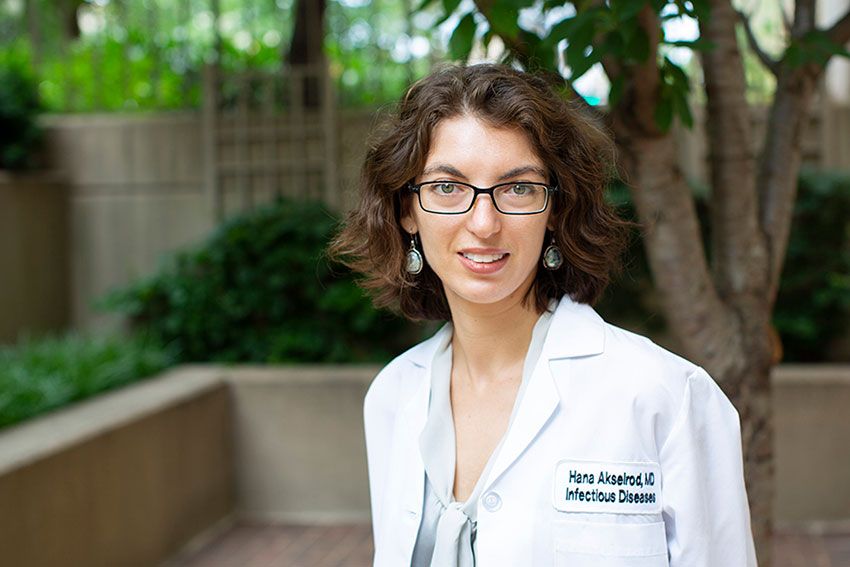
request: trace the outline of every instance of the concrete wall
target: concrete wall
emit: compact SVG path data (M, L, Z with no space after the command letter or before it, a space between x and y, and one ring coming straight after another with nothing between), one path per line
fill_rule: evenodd
M850 520L850 418L847 413L850 406L850 365L782 365L773 372L776 445L775 462L777 494L775 515L779 522L790 524L811 521Z
M0 432L0 547L3 565L50 567L84 566L89 567L154 566L180 549L187 541L228 516L234 506L231 418L227 388L215 370L195 370L187 368L92 399Z
M237 510L239 517L268 521L304 522L308 523L357 520L368 521L370 509L362 413L362 405L367 387L379 369L371 366L328 367L324 366L298 367L240 367L227 374L233 397L235 446Z
M71 326L80 329L110 329L120 325L121 318L97 312L92 306L93 301L115 286L123 285L155 270L162 255L201 239L213 226L204 196L202 182L200 121L196 113L176 113L149 116L97 115L51 117L45 121L51 165L65 174L70 186Z
M14 342L20 333L37 334L64 329L69 323L69 303L71 292L68 231L69 227L68 203L69 199L68 188L60 176L48 173L12 174L0 171L0 342Z

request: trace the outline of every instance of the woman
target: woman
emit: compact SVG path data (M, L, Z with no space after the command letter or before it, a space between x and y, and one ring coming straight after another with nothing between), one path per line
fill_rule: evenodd
M369 389L364 405L376 566L550 566L732 567L756 565L742 470L739 419L734 408L704 369L633 333L604 322L592 308L616 270L628 226L611 211L602 196L611 172L611 141L541 79L497 64L442 68L409 88L388 128L369 149L362 172L360 203L352 212L331 251L365 276L364 283L379 306L397 307L407 318L448 321L433 337L401 355L382 370Z

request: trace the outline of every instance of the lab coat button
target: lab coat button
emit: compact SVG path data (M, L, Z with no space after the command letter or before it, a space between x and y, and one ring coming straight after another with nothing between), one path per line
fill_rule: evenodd
M502 502L501 498L497 493L493 492L489 492L484 495L483 501L483 505L486 510L492 512L498 511L501 507Z

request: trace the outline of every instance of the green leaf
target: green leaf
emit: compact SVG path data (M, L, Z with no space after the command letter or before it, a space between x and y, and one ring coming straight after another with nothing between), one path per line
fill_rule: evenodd
M443 8L446 14L452 14L456 10L459 5L461 0L442 0Z
M572 32L572 30L575 25L576 19L573 15L560 21L551 27L548 35L543 40L544 45L549 48L553 48L563 39L567 38Z
M466 60L472 48L476 26L472 11L462 18L453 32L449 41L449 51L450 57L454 60Z
M673 115L673 105L672 100L668 97L660 97L656 104L654 115L655 124L657 125L659 129L666 132L671 126Z
M430 5L434 3L436 0L421 0L421 1L418 6L417 6L412 10L414 13L423 11L426 8Z
M673 40L675 41L662 40L661 43L668 45L679 47L685 47L690 48L696 51L709 51L716 48L716 43L704 38L699 38L695 40Z
M683 85L687 88L690 82L689 78L684 70L670 59L666 57L664 59L664 65L667 72L672 78L675 85Z
M443 0L443 13L432 25L432 27L436 27L442 24L446 21L452 16L460 2L460 0Z
M611 83L608 96L608 104L609 108L615 107L620 100L622 96L625 82L624 77L621 75L615 78Z
M693 117L690 110L686 91L678 90L673 90L673 103L676 115L679 117L683 124L689 128L693 128Z
M834 55L846 56L850 56L844 46L834 42L824 30L815 30L807 33L807 39L816 60L825 64L830 57Z
M483 34L482 39L482 44L485 50L488 48L494 34L492 29L489 29Z
M815 30L809 32L802 37L792 39L783 57L783 62L792 68L812 63L822 66L826 64L832 56L850 57L850 52L842 46L833 42L827 33L822 30Z
M613 30L604 36L602 45L607 53L612 53L619 57L622 57L624 53L626 43L623 35L620 30Z
M519 11L517 7L501 2L494 5L487 16L489 22L495 33L503 37L514 39L516 38L520 30L518 23Z
M625 48L624 59L639 62L644 62L649 56L649 39L645 31L641 28L635 27L634 32L628 40Z
M624 22L635 17L646 4L646 0L613 0L611 3L611 9L616 16L617 21Z
M793 69L802 65L805 61L805 55L798 42L793 38L785 52L783 59L786 64Z
M711 14L711 7L710 0L690 0L693 7L693 14L695 18L701 21L706 21L710 18Z
M568 57L568 62L571 72L571 79L574 80L585 73L594 65L600 61L601 55L598 50L592 50L589 54L585 55Z

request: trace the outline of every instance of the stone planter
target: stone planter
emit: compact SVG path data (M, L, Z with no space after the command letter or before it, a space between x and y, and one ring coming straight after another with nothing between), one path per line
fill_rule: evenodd
M70 268L69 198L67 185L58 174L50 172L14 173L0 170L0 343L14 342L21 333L36 334L64 329L69 322Z

